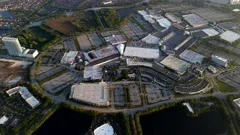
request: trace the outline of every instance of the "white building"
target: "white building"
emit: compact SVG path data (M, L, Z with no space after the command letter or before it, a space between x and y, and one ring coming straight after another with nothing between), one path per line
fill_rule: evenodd
M8 51L9 54L13 56L22 56L23 50L19 41L18 38L4 37L3 36L2 40L5 46Z
M220 38L231 43L232 43L240 39L240 34L236 33L232 31L226 30L228 31L226 31L220 35Z
M212 55L211 60L215 63L220 66L227 67L228 67L228 60L224 58L214 55Z
M18 87L15 87L5 92L10 96L11 96L17 93L19 93L24 100L33 108L36 108L39 104L40 106L40 102L30 93L26 87L16 86Z
M29 58L34 58L39 54L37 50L31 49L27 49L21 46L20 42L19 42L18 38L7 37L3 37L2 40L5 46L8 51L9 55L16 56L24 57Z
M8 120L9 119L5 116L4 116L0 118L0 125L4 125Z
M240 4L240 0L208 0L211 2L221 4Z
M110 124L106 123L107 124L103 124L103 125L99 127L94 130L94 135L114 135L114 130L112 126Z
M232 101L240 108L240 98L236 99Z
M204 56L195 52L191 50L186 50L180 54L179 57L182 58L182 59L187 61L191 63L197 64L197 63L201 64L203 62L204 58Z
M63 54L65 55L63 56L60 63L64 64L68 64L72 65L74 62L77 55L78 55L78 51L71 51Z

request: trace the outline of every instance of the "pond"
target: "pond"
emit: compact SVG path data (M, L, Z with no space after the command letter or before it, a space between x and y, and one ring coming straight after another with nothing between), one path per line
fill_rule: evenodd
M86 133L89 129L91 125L93 118L92 116L84 114L79 113L65 108L62 108L58 110L46 121L45 122L34 134L37 135L78 135L82 135Z
M143 135L196 135L213 135L222 134L226 132L227 128L226 121L225 123L224 117L221 113L215 110L204 113L197 117L191 117L187 115L183 108L178 108L174 107L157 112L147 115L144 115L140 117L140 122L142 127L143 133Z

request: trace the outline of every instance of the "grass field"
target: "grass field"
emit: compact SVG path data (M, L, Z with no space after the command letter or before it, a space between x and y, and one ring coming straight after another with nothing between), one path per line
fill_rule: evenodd
M235 92L236 90L237 89L223 82L216 80L218 88L219 91L225 93L231 92Z

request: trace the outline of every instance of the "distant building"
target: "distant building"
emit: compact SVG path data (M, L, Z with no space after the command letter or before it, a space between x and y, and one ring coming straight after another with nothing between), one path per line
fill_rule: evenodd
M240 39L240 34L234 32L229 30L226 31L220 35L220 38L231 43L232 43Z
M0 118L0 125L4 125L8 120L9 119L5 116L4 116Z
M211 65L209 65L207 69L211 72L215 74L216 72L217 74L217 69Z
M65 55L63 56L60 63L65 64L67 64L72 65L74 63L76 56L77 58L78 52L79 51L71 51L63 54Z
M101 80L102 78L102 74L103 76L102 72L102 68L97 66L93 66L91 67L85 67L84 72L83 78L87 80L90 80L88 79L93 80Z
M165 15L168 19L174 23L181 23L181 19L174 15L175 14L170 13L166 13Z
M112 45L116 45L123 44L127 42L125 38L121 35L111 35L113 36L106 37L104 38L106 42Z
M104 124L94 130L94 135L114 135L114 129L113 128L110 124L106 123L107 124Z
M240 108L240 98L236 99L232 101Z
M2 39L5 46L8 51L9 54L13 56L22 56L23 50L19 41L18 38L4 37L2 38L4 39Z
M186 20L191 26L195 28L200 27L202 27L208 25L208 22L202 18L195 14L190 14L186 15L183 15L184 20Z
M214 3L223 4L240 4L240 0L207 0Z
M3 37L2 40L5 46L8 51L9 55L16 56L24 57L29 58L34 58L39 54L37 50L31 49L27 49L21 46L20 42L19 42L18 38L7 37Z
M214 55L212 55L211 58L211 60L215 63L220 66L227 67L228 67L228 60L224 58Z

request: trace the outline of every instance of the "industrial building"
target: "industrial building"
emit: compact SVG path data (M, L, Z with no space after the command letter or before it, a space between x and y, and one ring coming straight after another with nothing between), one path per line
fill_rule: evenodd
M83 53L85 60L86 58L87 64L85 65L91 66L96 65L100 65L108 62L118 58L120 57L120 54L116 48L112 46L109 46L96 50L91 51L87 53Z
M202 18L195 14L190 14L186 15L183 15L184 20L186 20L191 26L195 28L200 27L202 27L208 25L208 22Z
M78 85L73 85L71 88L71 92L69 98L77 101L92 105L97 106L108 106L110 105L109 100L109 88L108 84L104 82L99 82L101 83L82 83Z
M168 13L170 12L166 13L165 15L171 22L176 23L181 23L181 19L176 16L172 13Z
M219 66L228 67L228 60L219 56L213 55L211 56L211 60Z
M231 43L232 43L240 39L240 34L236 33L232 31L226 30L228 31L226 31L220 35L220 38Z
M195 52L191 50L186 50L180 54L179 57L186 61L191 62L189 63L198 64L196 63L201 64L203 62L204 58L204 56Z
M159 50L158 45L151 45L141 42L132 42L128 44L127 44L125 48L124 54L123 55L127 57L135 57L147 59L158 59L159 57Z
M101 80L102 78L102 74L103 76L102 72L102 68L98 66L93 66L89 67L85 67L84 72L83 78L87 80L89 79L92 80Z
M94 130L94 135L114 135L114 130L112 126L108 123L104 124Z
M158 44L158 43L160 40L161 39L157 37L150 34L148 35L142 39L142 41L148 44Z
M169 56L167 57L160 62L161 64L170 69L181 75L183 75L191 65L191 64L188 63L176 57L172 56Z
M40 103L29 91L26 87L16 86L18 87L15 87L5 92L10 96L11 96L17 93L19 93L24 100L33 108L36 108L39 104L40 106Z
M111 45L116 45L123 44L127 42L125 38L121 35L111 35L113 36L106 37L104 38L106 42L110 44Z
M64 56L63 56L60 63L63 64L67 64L72 65L74 63L76 56L77 58L78 52L79 51L71 51L64 53Z
M240 0L207 0L214 3L223 4L240 4Z
M27 49L21 46L20 42L19 42L18 38L4 37L3 36L2 40L9 54L9 55L16 56L24 57L29 58L34 58L38 55L38 51L33 49Z
M236 99L232 101L240 108L240 98Z
M142 66L149 67L153 67L153 64L151 62L147 62L135 59L126 59L126 62L128 66Z

